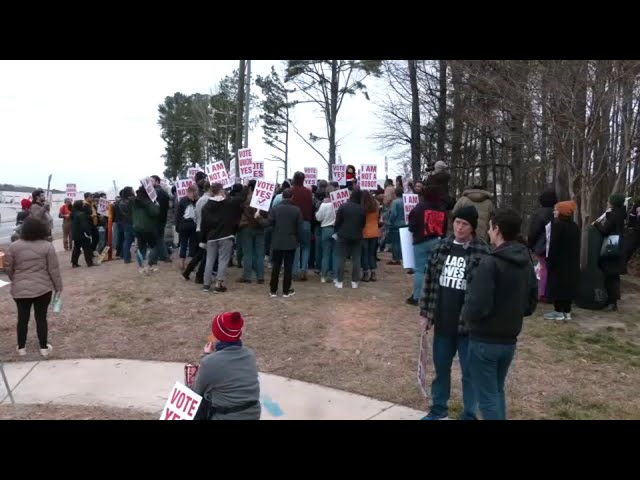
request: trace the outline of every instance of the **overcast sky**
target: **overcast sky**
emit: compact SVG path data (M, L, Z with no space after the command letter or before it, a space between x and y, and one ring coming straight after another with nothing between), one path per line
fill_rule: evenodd
M238 65L236 60L208 61L131 61L0 61L0 183L20 184L46 188L47 176L53 173L52 188L64 189L66 183L76 183L81 191L108 190L115 179L119 189L129 185L136 187L141 177L154 174L162 176L164 143L160 136L157 107L164 99L178 91L186 94L210 92L224 76L231 74ZM380 176L384 176L384 154L369 137L376 129L379 122L374 114L375 104L359 95L345 99L338 118L338 138L346 136L339 151L345 163L378 163ZM290 148L290 169L299 170L306 166L319 166L319 178L327 178L326 163L292 132ZM320 111L312 104L303 104L294 109L294 121L301 133L327 136ZM255 159L269 157L271 149L262 142L262 128L258 126L250 132L249 143ZM282 61L252 61L252 77L269 74L271 65L282 71ZM368 83L372 101L385 88L382 80L370 79ZM277 163L265 162L266 178L275 180ZM388 174L395 177L396 167L391 161ZM325 142L317 144L322 152L327 150ZM259 88L252 83L252 93L259 93Z

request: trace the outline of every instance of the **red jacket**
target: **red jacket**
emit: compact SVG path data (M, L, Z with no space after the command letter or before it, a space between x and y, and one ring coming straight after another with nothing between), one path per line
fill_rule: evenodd
M292 203L300 208L304 221L311 222L313 218L312 194L310 189L303 186L292 186Z

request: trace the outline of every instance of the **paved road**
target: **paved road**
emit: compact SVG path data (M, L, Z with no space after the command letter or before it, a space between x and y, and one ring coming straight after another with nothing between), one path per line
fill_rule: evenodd
M10 243L10 239L15 229L15 212L2 205L2 223L0 223L0 245L5 245ZM54 223L53 234L62 233L62 219L58 218L54 218Z

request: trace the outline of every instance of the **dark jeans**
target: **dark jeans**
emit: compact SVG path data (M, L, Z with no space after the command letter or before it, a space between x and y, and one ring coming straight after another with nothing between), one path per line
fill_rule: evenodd
M156 243L153 248L154 252L154 264L159 260L165 261L169 260L169 255L166 243L164 240L165 234L166 225L166 221L159 224L156 234Z
M18 312L17 336L19 349L25 348L28 331L28 325L30 318L31 308L33 304L37 332L39 343L41 349L46 349L48 340L47 310L52 297L52 291L41 296L33 298L27 298L13 299L16 303Z
M361 240L343 240L339 236L335 246L335 261L337 272L337 276L336 278L338 282L343 282L344 276L344 270L345 260L347 256L351 256L352 270L352 282L358 282L360 278L361 250Z
M555 301L554 302L554 309L556 312L565 313L571 313L571 311L572 301L561 301L557 300Z
M72 265L78 265L78 261L80 256L80 250L82 249L87 266L93 265L93 251L91 248L91 240L85 237L79 240L75 240L73 243L73 249L72 253L71 260Z
M377 246L378 238L370 238L364 239L362 241L361 264L364 271L372 271L376 270L376 264Z
M635 252L640 246L640 231L630 230L625 232L624 243L625 266L633 256Z
M204 265L206 261L206 250L203 249L196 246L196 253L192 256L191 260L185 269L184 274L188 276L192 273L194 269L200 265ZM204 275L204 266L203 266L201 275ZM197 273L200 274L200 272Z
M120 223L120 227L119 229L123 234L123 241L122 246L121 255L125 263L131 263L131 247L133 243L135 236L133 226L129 224Z
M112 226L112 244L115 255L122 258L122 253L124 242L124 226L118 222L114 222Z
M284 268L283 291L284 294L288 294L291 290L293 263L295 254L295 250L273 250L272 258L273 262L270 285L270 289L271 293L277 293L278 289L280 271L282 262L284 261Z
M617 304L617 302L620 298L620 275L605 275L604 281L606 289L608 296L607 304Z
M256 276L257 280L264 280L264 263L265 251L264 230L260 229L246 228L243 231L242 239L243 259L243 278L250 281L252 269L256 272Z
M180 246L179 257L183 259L188 257L193 258L198 248L198 235L196 231L196 224L192 221L184 221L181 225L179 235L179 242Z
M448 416L448 402L450 397L451 381L451 366L456 353L458 353L462 374L463 411L461 419L466 420L476 419L477 403L471 380L470 362L468 353L469 343L469 336L454 336L450 337L436 334L433 340L433 358L435 370L435 376L431 386L432 404L430 412L431 416L439 418Z
M322 234L320 225L319 224L314 228L315 244L315 257L314 264L315 270L320 271L322 267L323 261L322 263L323 255Z
M99 240L99 236L98 227L96 226L92 226L91 235L92 238L91 243L91 247L92 251L96 251L96 249L98 246Z
M509 367L512 362L516 348L516 344L492 344L470 340L469 345L469 355L472 383L479 405L479 409L484 420L506 420L506 404L504 387Z
M391 244L392 260L394 261L398 261L402 260L402 256L400 238L399 231L396 227L395 229L389 231L389 239Z

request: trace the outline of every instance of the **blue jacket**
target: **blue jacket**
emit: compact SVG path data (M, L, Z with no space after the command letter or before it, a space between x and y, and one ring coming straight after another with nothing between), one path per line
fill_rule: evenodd
M404 213L404 206L402 198L396 198L391 204L390 208L389 219L389 226L391 230L397 230L401 227L405 226Z

